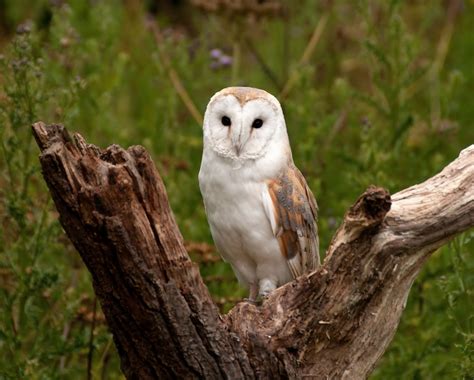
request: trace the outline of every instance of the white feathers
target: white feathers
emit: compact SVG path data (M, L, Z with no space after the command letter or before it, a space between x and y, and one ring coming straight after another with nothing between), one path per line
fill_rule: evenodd
M299 275L307 268L307 255L311 255L311 263L316 255L314 234L316 230L306 195L311 194L302 176L293 165L284 117L279 103L273 96L261 90L250 88L232 87L220 91L212 97L206 110L204 121L204 147L199 179L200 186L212 235L217 248L224 259L230 263L239 281L250 288L258 286L260 295L268 295L272 290ZM291 208L293 203L298 204L298 208ZM292 186L291 181L296 181Z
M267 187L262 188L262 202L266 215L270 222L274 236L278 237L281 232L281 228L282 227L278 226L274 211L274 206Z

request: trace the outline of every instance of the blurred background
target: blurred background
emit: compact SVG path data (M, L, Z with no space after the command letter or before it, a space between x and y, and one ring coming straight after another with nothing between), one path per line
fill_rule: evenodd
M0 0L0 379L121 379L119 360L92 288L89 274L63 232L39 169L38 150L30 134L31 122L62 123L98 146L142 144L150 152L166 185L170 201L192 258L200 264L201 272L217 304L224 313L247 293L237 283L229 266L221 261L213 246L200 195L197 178L202 151L201 118L210 96L225 86L244 85L263 88L279 97L284 109L295 161L306 177L320 205L319 226L323 253L346 210L370 183L385 187L393 193L433 176L474 141L474 0L395 1L375 0L340 1L216 0ZM433 255L414 284L396 336L371 379L474 379L474 231L461 235Z

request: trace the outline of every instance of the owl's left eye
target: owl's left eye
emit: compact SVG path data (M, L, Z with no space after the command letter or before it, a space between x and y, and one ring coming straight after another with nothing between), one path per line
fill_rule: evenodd
M231 126L231 119L229 117L225 116L224 115L221 119L221 123L225 126Z
M258 118L254 120L252 124L252 128L256 128L257 129L262 127L263 123L264 122L260 119Z

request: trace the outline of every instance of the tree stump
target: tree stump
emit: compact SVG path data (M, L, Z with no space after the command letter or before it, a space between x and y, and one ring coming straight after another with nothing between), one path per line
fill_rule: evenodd
M60 216L60 222L92 275L94 288L117 346L123 372L129 379L274 379L283 378L332 379L363 379L368 376L392 339L399 322L412 283L430 254L456 235L474 226L474 144L462 151L459 157L434 177L391 196L386 189L370 186L346 214L343 222L333 238L322 267L277 289L259 306L244 302L239 303L226 315L220 315L200 275L198 266L190 260L170 207L164 185L150 157L143 147L133 146L125 150L115 144L104 150L87 143L79 134L69 135L64 126L39 123L33 124L33 132L40 150L42 172Z

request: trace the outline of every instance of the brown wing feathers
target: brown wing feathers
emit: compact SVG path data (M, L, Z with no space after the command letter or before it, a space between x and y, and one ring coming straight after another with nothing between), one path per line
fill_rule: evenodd
M313 195L307 185L303 176L295 166L291 165L288 170L283 173L276 179L269 182L268 185L269 192L274 208L275 217L278 228L276 236L279 242L282 253L287 259L293 277L297 277L303 273L316 268L319 264L319 258L317 228L315 220L317 216L317 205Z

